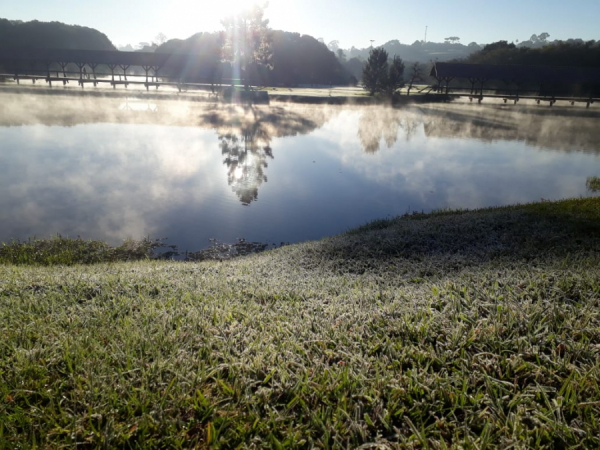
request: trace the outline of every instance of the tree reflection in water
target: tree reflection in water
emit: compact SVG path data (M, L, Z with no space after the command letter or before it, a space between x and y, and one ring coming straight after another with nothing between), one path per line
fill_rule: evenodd
M420 107L428 121L423 125L426 138L451 138L474 139L485 142L504 141L521 141L530 146L561 151L566 153L575 152L600 153L600 128L598 127L599 111L567 106L549 108L526 104L511 108L501 104L479 105L461 104L433 104Z
M268 161L274 158L271 142L274 138L308 133L322 126L328 119L330 115L328 110L313 108L300 108L249 106L215 106L212 110L202 116L201 120L215 128L219 136L219 146L224 157L223 162L227 167L227 175L228 183L243 205L247 206L258 199L258 189L268 179L265 171L268 166Z
M386 107L376 107L372 108L368 108L363 111L359 120L358 134L364 153L373 154L379 151L382 138L389 150L397 142L400 129L404 129L406 141L410 141L416 132L422 121L417 119L413 113Z
M424 138L445 138L476 139L484 142L505 141L523 141L532 146L568 152L581 151L592 153L600 153L600 129L597 125L600 113L596 111L566 106L561 108L542 108L535 105L524 105L510 109L502 104L478 105L456 103L450 104L438 104L434 103L399 109L388 107L366 107L362 109L358 127L358 136L365 153L373 154L379 151L382 140L388 148L394 147L402 129L407 142L422 130Z
M219 140L221 151L224 157L223 163L228 167L228 182L244 206L258 199L258 189L263 182L267 182L267 177L264 172L268 165L267 159L274 159L270 143L271 137L259 126L259 122L254 122L251 126L242 128L240 135L230 133L219 135Z

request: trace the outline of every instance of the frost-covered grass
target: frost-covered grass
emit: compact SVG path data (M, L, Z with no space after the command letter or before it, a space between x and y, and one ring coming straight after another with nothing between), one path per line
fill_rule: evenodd
M376 222L351 233L224 262L180 263L155 261L43 267L0 265L0 447L167 448L221 447L280 448L377 448L526 448L600 447L600 199L584 199L469 212L444 212Z

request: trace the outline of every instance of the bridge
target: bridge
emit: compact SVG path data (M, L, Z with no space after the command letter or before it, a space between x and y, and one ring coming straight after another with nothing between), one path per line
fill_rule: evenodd
M512 102L517 103L522 99L534 99L537 103L546 102L551 106L558 101L565 101L573 105L577 102L584 102L587 108L595 102L600 100L600 69L594 68L574 67L535 66L451 63L435 63L430 74L438 83L435 90L450 96L469 97L470 101L476 100L480 103L486 98L502 99L505 103Z
M45 81L51 88L53 83L65 85L74 81L82 88L89 84L95 87L101 84L107 84L115 88L120 85L126 88L130 85L143 85L147 90L151 87L168 86L176 87L179 91L193 89L215 89L225 82L232 84L239 83L239 79L221 78L215 58L207 55L179 54L86 50L50 49L0 49L0 77L12 79L19 83L24 80Z

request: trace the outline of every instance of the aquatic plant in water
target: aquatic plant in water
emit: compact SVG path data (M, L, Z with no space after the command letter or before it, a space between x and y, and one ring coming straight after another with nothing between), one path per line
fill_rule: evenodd
M592 192L596 192L600 191L600 177L592 176L594 177L588 177L586 181L586 186L588 190Z

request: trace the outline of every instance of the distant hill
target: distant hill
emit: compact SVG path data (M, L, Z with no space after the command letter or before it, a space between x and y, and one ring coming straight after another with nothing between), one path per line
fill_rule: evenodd
M199 32L184 40L178 39L172 39L155 48L155 53L182 54L189 54L190 57L183 66L175 65L163 69L163 75L175 77L187 82L203 81L216 79L222 77L231 78L231 67L228 63L222 62L222 48L224 37L223 32L209 33Z
M427 63L431 61L438 61L442 62L467 57L483 47L474 42L468 45L464 45L459 43L443 43L416 41L410 45L401 43L397 40L391 40L381 46L386 50L391 57L398 56L405 61L412 62ZM356 58L364 60L368 59L370 48L358 49L354 47L344 51L349 58Z
M106 35L94 29L75 25L69 25L58 22L46 22L32 21L28 22L7 20L0 18L0 47L41 48L92 50L117 50Z
M275 30L271 32L273 53L272 62L273 70L257 67L249 69L248 76L251 83L257 85L280 85L287 86L303 84L342 84L347 83L350 75L342 66L336 56L321 42L311 36ZM216 33L198 33L185 40L173 39L156 48L156 52L163 53L186 53L192 55L185 68L176 68L181 71L183 79L190 81L209 78L217 74L225 78L233 78L230 64L221 62L221 46L225 36L221 31Z
M282 31L273 31L273 70L270 74L272 84L294 85L299 84L343 84L348 82L349 75L343 68L335 54L327 48L325 44L311 36Z

